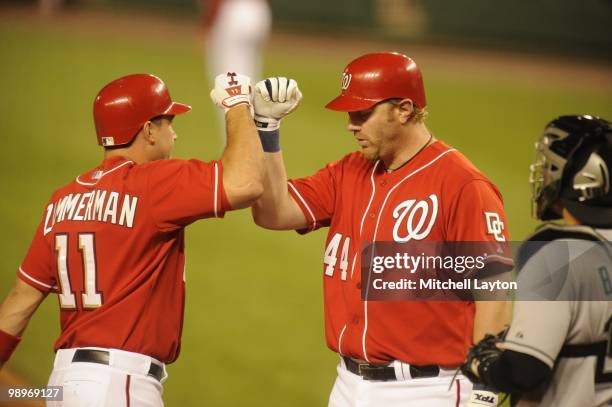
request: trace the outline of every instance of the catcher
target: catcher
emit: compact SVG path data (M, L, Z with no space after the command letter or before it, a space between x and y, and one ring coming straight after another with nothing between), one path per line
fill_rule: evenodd
M612 124L605 120L584 115L559 117L548 124L536 147L538 157L531 169L535 215L540 220L563 219L563 225L545 224L520 247L517 264L519 272L519 300L515 302L513 320L505 335L488 336L471 349L461 371L473 381L520 397L519 406L544 406L567 407L608 405L612 398L612 247L612 193L610 177L612 170Z

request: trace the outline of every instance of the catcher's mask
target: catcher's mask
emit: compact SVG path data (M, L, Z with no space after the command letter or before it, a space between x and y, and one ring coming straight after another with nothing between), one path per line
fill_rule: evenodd
M532 187L533 209L534 216L541 220L561 219L561 209L564 207L583 224L598 227L612 227L612 196L610 175L612 166L612 124L606 120L586 115L578 116L562 116L550 122L546 127L542 136L536 143L536 161L531 166L530 182Z

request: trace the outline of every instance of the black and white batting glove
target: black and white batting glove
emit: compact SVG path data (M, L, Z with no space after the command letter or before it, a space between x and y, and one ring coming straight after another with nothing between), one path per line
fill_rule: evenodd
M215 79L215 87L210 93L212 101L226 113L232 108L241 104L245 104L251 107L251 95L252 91L250 78L248 76L232 72L228 72L217 75Z
M302 95L295 80L284 77L271 77L257 83L254 90L253 101L256 125L259 131L271 131L278 130L282 118L289 114L297 108L302 98Z

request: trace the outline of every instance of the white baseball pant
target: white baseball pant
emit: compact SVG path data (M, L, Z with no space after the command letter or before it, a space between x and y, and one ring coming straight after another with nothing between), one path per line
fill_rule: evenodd
M472 388L471 382L460 373L453 379L456 371L443 369L442 368L438 377L418 378L414 379L407 377L402 380L388 381L377 381L367 380L347 370L342 359L337 367L338 375L329 398L329 407L461 407L467 405ZM394 361L393 365L401 378L402 362ZM405 372L409 371L407 364L403 364Z
M63 386L63 401L47 401L47 407L162 407L163 382L167 379L167 373L164 364L150 357L140 354L113 349L93 348L83 348L90 349L109 351L109 365L89 362L73 362L73 357L78 348L66 349L61 349L57 351L53 370L49 379L48 386ZM152 362L160 365L163 369L163 374L161 382L148 375L149 369Z

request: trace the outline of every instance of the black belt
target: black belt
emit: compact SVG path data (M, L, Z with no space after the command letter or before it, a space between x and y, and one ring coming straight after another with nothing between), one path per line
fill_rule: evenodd
M348 357L343 357L346 368L352 373L360 376L366 380L375 380L384 381L397 380L394 367L380 364L359 363ZM441 371L438 365L409 365L409 369L411 378L418 378L437 377Z
M110 356L108 351L89 349L77 349L74 354L71 362L81 362L96 363L105 365L109 365L109 356ZM163 367L155 363L151 362L147 375L159 380L160 382L163 376Z

